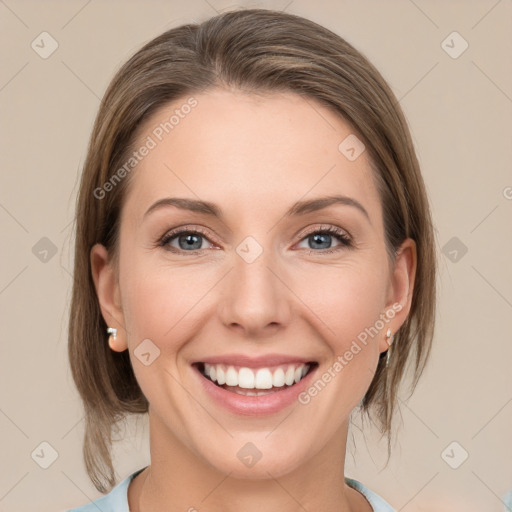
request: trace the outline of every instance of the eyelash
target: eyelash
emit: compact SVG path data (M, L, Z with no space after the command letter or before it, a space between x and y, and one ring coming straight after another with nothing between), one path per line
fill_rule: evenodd
M333 235L341 244L333 248L316 250L310 249L304 249L309 255L316 254L330 254L338 251L344 248L353 248L353 243L350 237L341 229L333 226L328 226L326 227L318 228L302 234L300 241L314 234L326 234ZM193 234L200 235L210 241L206 232L200 228L188 229L185 227L167 233L162 237L158 243L158 245L174 253L181 254L185 253L197 255L204 249L198 249L190 251L184 251L167 245L169 242L178 236L184 234Z

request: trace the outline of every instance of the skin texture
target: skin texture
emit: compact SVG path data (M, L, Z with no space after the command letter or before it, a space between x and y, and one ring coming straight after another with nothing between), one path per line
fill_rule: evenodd
M131 511L189 510L228 511L290 511L309 510L367 512L372 509L364 497L343 483L347 430L350 413L363 397L373 378L379 354L389 348L384 335L389 327L394 334L404 322L410 309L416 264L415 242L406 239L392 266L386 254L382 210L365 151L351 162L338 149L340 142L353 132L345 121L315 101L289 93L265 95L218 89L194 96L199 104L136 166L121 214L119 265L116 269L103 245L95 245L91 252L93 275L103 315L108 325L118 329L118 337L111 347L118 352L128 349L139 385L149 402L151 465L133 481L128 491ZM318 362L317 376L321 376L364 330L395 304L402 307L307 406L296 403L275 414L249 418L231 413L210 401L190 363L212 355L239 353L255 356L273 353L304 357ZM300 216L283 217L294 202L335 194L353 197L366 208L369 218L352 206L336 205ZM169 206L143 216L154 202L165 197L179 197L211 201L223 210L223 220ZM157 244L172 228L203 229L199 254L193 254L178 237L167 243L180 254ZM137 148L156 127L184 103L184 99L160 109L140 128ZM310 234L335 225L349 235L354 246L346 247L332 234L325 239L336 251L329 254ZM132 352L146 338L160 349L160 355L149 367L142 364ZM249 235L264 249L261 255L249 265L235 249ZM263 457L249 469L235 455L249 441L258 447Z

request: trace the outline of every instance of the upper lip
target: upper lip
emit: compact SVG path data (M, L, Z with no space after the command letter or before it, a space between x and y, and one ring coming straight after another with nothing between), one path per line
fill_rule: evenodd
M200 360L194 361L194 364L202 363L215 364L221 364L244 367L255 368L277 366L287 364L303 364L315 361L311 358L307 358L290 355L280 354L271 354L260 356L250 356L243 354L227 354L225 355L217 355L209 357L208 356Z

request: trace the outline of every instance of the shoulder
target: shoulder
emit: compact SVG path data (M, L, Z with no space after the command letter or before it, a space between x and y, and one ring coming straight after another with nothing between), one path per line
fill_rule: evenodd
M368 488L358 481L347 477L345 479L346 484L363 494L372 507L374 512L397 512L385 500L373 491Z
M85 505L66 511L67 512L98 512L99 509L102 512L129 512L128 499L128 488L131 480L145 468L143 468L130 475L120 482L107 494Z

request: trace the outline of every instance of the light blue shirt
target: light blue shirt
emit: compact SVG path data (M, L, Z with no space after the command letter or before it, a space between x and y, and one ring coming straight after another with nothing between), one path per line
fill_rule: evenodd
M512 512L512 489L510 489L505 497L505 506L506 504L505 512Z
M107 494L86 505L66 511L69 512L129 512L128 499L128 488L130 483L133 478L145 469L145 468L139 470L127 477L118 484ZM349 478L345 478L345 482L351 487L363 494L372 507L374 512L396 512L385 500L359 482Z

